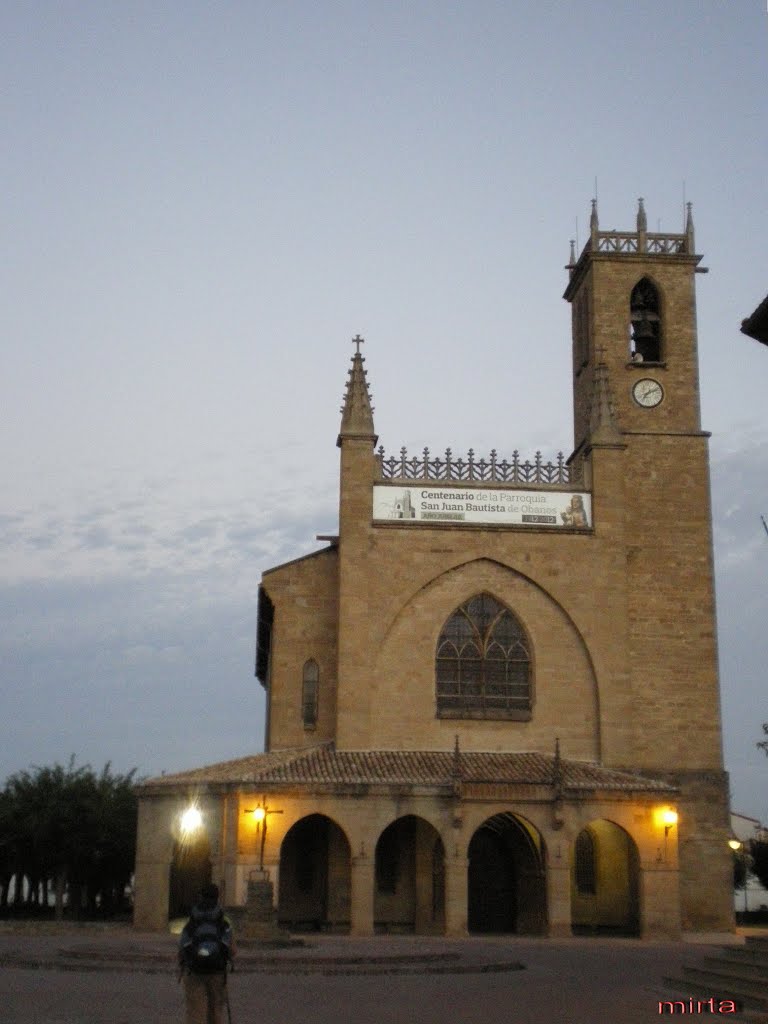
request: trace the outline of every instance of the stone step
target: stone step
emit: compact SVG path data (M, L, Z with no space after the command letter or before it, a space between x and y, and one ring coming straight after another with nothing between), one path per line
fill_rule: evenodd
M504 973L525 970L525 965L517 961L498 960L484 961L463 960L457 953L378 956L342 956L240 955L236 962L236 974L350 975L431 975ZM0 954L0 966L36 970L49 970L90 973L104 971L155 974L172 974L178 971L175 956L161 955L146 952L61 949L42 956L28 956L18 952Z
M725 951L731 953L735 956L740 956L747 961L751 961L762 964L768 964L768 946L756 945L745 945L743 946L723 946L721 951Z
M747 957L741 956L729 951L718 956L706 957L703 962L707 969L719 971L732 969L741 974L762 980L766 986L768 992L768 961L753 960Z
M683 966L683 974L685 981L698 982L708 986L709 995L721 998L728 997L737 998L753 1008L768 1011L768 992L764 983L739 973L738 968L730 968L722 970L709 970L703 967Z
M701 983L690 980L671 977L667 977L663 979L670 990L678 994L678 999L686 1003L692 998L706 1000L713 996L712 983ZM732 998L743 1009L735 1016L730 1019L744 1021L750 1024L768 1024L768 1012L752 1005L751 1001L734 995L730 996L726 993L714 997L722 999Z

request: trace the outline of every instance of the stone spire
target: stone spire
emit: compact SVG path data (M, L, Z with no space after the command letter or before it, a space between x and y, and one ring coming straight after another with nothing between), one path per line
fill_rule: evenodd
M589 441L591 445L600 444L609 445L621 443L621 435L615 419L607 366L604 360L603 353L599 352L594 371L590 421Z
M690 254L694 254L695 250L694 227L692 213L692 202L687 202L686 206L687 210L685 231L687 244L687 252Z
M637 220L636 224L638 233L642 231L647 231L647 217L644 205L644 200L642 197L638 199L638 205Z
M598 239L599 223L597 207L597 200L596 198L591 201L590 230L591 246L594 251L597 251L598 245Z
M352 365L349 371L342 413L341 425L337 443L339 447L345 438L370 439L373 447L378 439L374 428L371 402L367 381L367 373L363 367L364 359L360 353L360 346L365 340L358 335L352 340L356 347L356 351L352 358Z

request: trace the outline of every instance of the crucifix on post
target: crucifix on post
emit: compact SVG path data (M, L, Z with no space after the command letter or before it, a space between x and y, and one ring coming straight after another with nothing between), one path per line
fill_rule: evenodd
M257 834L259 831L261 836L260 845L260 853L259 870L264 872L264 855L268 822L268 816L272 814L283 814L283 809L270 809L266 801L266 797L262 797L261 803L254 808L246 808L245 813L253 814L256 824Z

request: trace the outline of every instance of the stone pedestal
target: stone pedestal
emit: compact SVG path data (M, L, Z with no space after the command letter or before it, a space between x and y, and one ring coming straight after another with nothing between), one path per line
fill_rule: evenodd
M289 940L289 934L278 926L276 910L274 906L274 887L267 871L252 871L247 883L246 905L228 912L235 928L235 940L273 942L285 942Z

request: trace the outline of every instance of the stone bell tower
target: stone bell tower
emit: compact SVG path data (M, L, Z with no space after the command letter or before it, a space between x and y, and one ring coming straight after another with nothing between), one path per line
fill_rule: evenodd
M589 240L577 259L572 247L566 299L571 303L574 407L574 457L582 460L593 489L596 531L609 521L616 540L616 570L625 574L626 619L617 617L617 643L625 644L631 725L625 749L618 754L622 766L672 782L681 792L679 832L683 928L728 928L732 920L727 849L728 805L727 778L723 770L717 660L707 433L701 430L694 274L705 272L695 251L691 206L683 233L648 232L643 199L639 200L635 231L600 231L596 200L592 205ZM701 878L712 879L704 895Z

